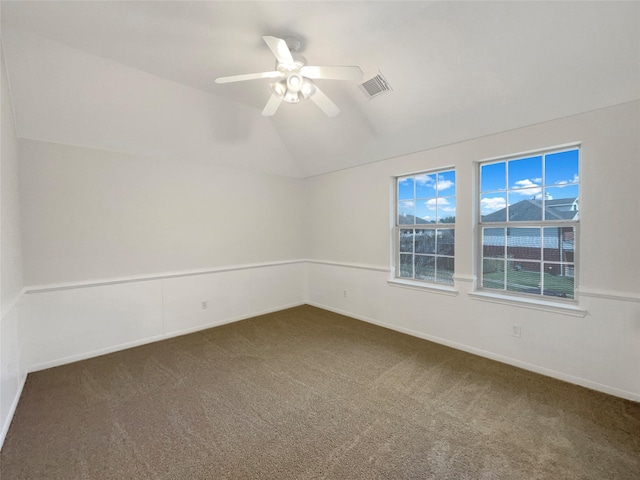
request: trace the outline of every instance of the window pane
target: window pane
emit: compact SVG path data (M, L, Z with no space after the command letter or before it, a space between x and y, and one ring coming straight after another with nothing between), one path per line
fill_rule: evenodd
M447 257L437 257L437 276L436 281L440 283L449 284L453 284L454 264L454 259Z
M545 156L545 185L560 185L570 183L578 183L579 179L579 153L578 149L564 152L549 154Z
M427 198L436 197L436 174L424 174L422 175L417 175L415 178L416 198Z
M402 201L398 203L398 224L414 224L415 220L415 205L414 201Z
M544 263L544 295L574 299L574 269L573 265L565 265L557 263Z
M506 208L507 204L506 199L506 193L490 193L481 195L481 210L482 222L499 222L506 221Z
M523 189L508 192L509 210L509 221L537 221L542 220L542 203L540 195L540 189L536 188L534 189Z
M507 258L512 259L539 260L541 255L541 228L507 228Z
M485 259L483 262L482 285L483 288L504 289L504 269L505 263L503 260L495 259Z
M540 266L540 262L529 262L507 261L507 290L510 291L533 294L540 294L541 281Z
M455 197L449 197L445 198L438 198L438 207L437 211L438 219L438 223L455 223L456 207L456 201Z
M435 281L435 256L416 255L415 260L415 278L420 280Z
M481 166L481 192L485 192L499 190L506 190L506 162L498 162L500 163L489 164Z
M414 181L413 177L407 177L398 179L398 200L410 199L414 199Z
M454 256L454 227L456 211L456 175L454 169L432 172L397 178L397 197L396 201L397 215L397 225L404 227L399 229L396 255L398 255L398 277L413 278L426 281L451 283L451 274L445 269L440 277L436 278L436 255ZM439 223L447 225L445 229L426 228ZM422 228L409 228L409 226L422 226ZM453 265L449 260L444 264Z
M413 255L401 254L400 257L400 263L399 276L406 278L413 278Z
M509 187L510 189L529 188L542 185L542 157L540 156L530 158L508 161L508 169ZM541 192L540 188L537 193Z
M427 253L431 254L435 253L435 229L422 229L416 230L415 241L415 253Z
M527 294L567 298L574 298L575 241L576 231L575 223L579 217L579 148L568 151L548 153L480 165L480 223L495 223L492 228L482 228L482 288L499 289Z
M578 185L569 185L561 187L553 187L545 189L545 220L571 220L578 217Z
M448 171L446 172L441 172L437 174L437 186L438 196L456 196L455 181L455 171Z
M413 229L400 229L400 240L399 244L400 248L400 252L407 253L413 253Z
M437 253L440 255L446 255L453 256L455 247L455 230L451 229L437 229Z
M505 228L483 228L483 257L488 258L505 258Z
M420 224L435 223L437 214L436 207L436 199L422 200L417 200L416 205L416 224Z
M546 227L544 230L544 236L543 253L545 261L566 262L574 263L574 253L575 245L574 238L575 236L574 227Z

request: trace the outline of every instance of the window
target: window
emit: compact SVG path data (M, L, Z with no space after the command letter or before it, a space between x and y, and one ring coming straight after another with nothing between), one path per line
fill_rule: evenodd
M574 298L574 282L579 205L579 148L574 147L567 149L546 151L519 157L481 163L479 196L480 214L479 230L481 251L481 288L543 297Z
M456 179L455 170L434 171L396 178L396 219L395 224L396 278L415 280L449 285L453 284L455 240L456 190Z

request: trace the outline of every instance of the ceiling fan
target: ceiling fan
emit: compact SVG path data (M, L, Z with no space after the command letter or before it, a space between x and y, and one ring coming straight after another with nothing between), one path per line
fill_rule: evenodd
M271 36L262 36L263 39L276 58L276 66L274 71L237 75L217 78L215 82L219 84L266 78L279 79L269 85L272 93L262 113L265 116L271 116L275 114L282 101L290 103L297 103L302 99L310 99L329 116L333 117L341 111L310 79L327 79L361 81L363 76L362 70L356 66L306 66L306 59L297 53L301 45L300 40L294 37L289 37L282 39Z

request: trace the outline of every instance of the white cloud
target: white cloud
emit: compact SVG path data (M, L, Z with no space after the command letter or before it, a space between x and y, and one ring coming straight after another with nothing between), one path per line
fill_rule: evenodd
M573 178L570 180L560 180L555 183L557 185L564 185L572 183L577 183L579 182L579 178L578 174L574 174Z
M533 181L529 179L524 179L515 182L514 188L523 189L521 190L512 190L512 193L520 195L529 196L535 196L541 193L542 189L539 185L535 183L536 178Z
M436 188L440 191L445 190L451 188L455 186L455 182L446 179L442 179L436 182L435 177L435 173L430 175L426 174L425 175L417 176L415 178L416 185L425 186L429 188Z
M435 183L433 176L427 175L421 175L415 177L415 181L418 185L431 187L436 184Z
M536 179L532 180L528 179L524 179L515 182L515 188L526 188L539 187L539 186L535 181Z
M506 208L506 200L502 197L494 197L490 198L483 198L481 201L481 209L483 214L492 213L492 212Z
M448 200L445 198L433 198L435 199L430 199L424 203L429 208L442 207L448 205L450 205Z
M450 203L448 199L444 198L430 199L425 202L425 204L431 211L437 207L440 216L443 213L450 213L455 214L456 210L455 206Z
M448 180L441 180L437 183L437 187L439 191L445 190L450 188L454 186L456 184L452 181Z

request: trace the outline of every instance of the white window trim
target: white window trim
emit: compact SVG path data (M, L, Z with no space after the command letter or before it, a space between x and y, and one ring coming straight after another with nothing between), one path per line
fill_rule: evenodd
M391 242L391 275L388 281L389 286L406 288L425 291L430 290L436 293L440 293L452 295L457 295L458 292L454 285L456 281L455 274L456 264L455 245L453 254L454 264L453 284L447 284L434 281L411 279L398 276L400 265L400 252L399 235L400 229L414 228L443 229L451 229L456 230L456 223L445 223L429 225L401 225L397 224L398 207L398 179L416 175L426 175L435 174L448 171L454 171L456 175L456 184L457 184L457 172L454 164L427 170L422 170L395 175L391 177ZM456 217L457 215L457 185L456 186ZM449 257L445 255L434 255L436 256Z
M471 299L506 305L510 305L532 309L574 316L581 317L586 317L587 310L581 308L574 302L555 300L557 301L549 301L547 297L540 296L540 298L526 296L514 295L485 289L472 292L468 292Z
M482 223L480 197L481 165L502 161L506 162L534 155L554 153L578 149L579 155L578 173L579 177L579 197L582 197L582 176L583 154L580 141L571 143L496 157L483 159L475 162L476 176L476 191L474 195L476 221L475 226L475 232L476 248L475 248L477 280L475 290L469 293L471 298L490 302L523 306L529 308L584 317L586 314L586 310L579 308L579 289L578 284L580 264L579 258L580 248L580 224L579 220L527 222L492 222ZM563 299L550 296L526 294L501 290L482 288L483 247L482 240L482 228L515 228L531 226L532 224L539 227L570 226L575 227L574 284L574 299ZM539 260L544 263L543 259Z
M409 279L406 279L394 276L387 281L388 284L393 287L397 287L421 291L427 291L444 295L457 296L459 293L457 289L451 285L432 282ZM395 275L395 268L392 274Z

